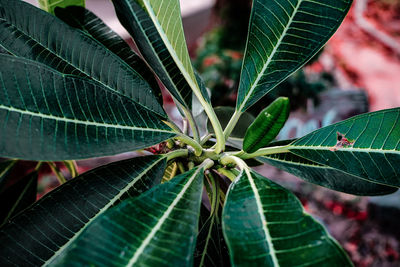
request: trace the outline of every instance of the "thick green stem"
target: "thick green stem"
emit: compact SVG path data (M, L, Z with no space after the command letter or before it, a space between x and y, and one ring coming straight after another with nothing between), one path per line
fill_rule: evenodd
M223 175L229 178L232 182L236 179L236 175L231 171L225 168L219 168L217 171Z
M179 157L188 157L189 153L187 149L178 149L180 150L176 150L171 152L167 154L167 161L169 161Z
M205 109L205 111L213 127L217 142L215 148L215 152L218 154L225 150L225 142L226 142L221 125L212 107L212 106L205 102L206 106L202 104Z
M198 130L197 125L195 122L194 118L191 112L185 108L183 108L183 113L184 111L187 120L192 130L194 140L197 142L200 142L200 138Z
M237 123L239 119L242 114L241 112L236 110L231 118L224 131L224 136L225 142L228 139L233 130Z
M195 151L195 155L198 156L200 156L202 153L203 149L201 145L196 141L188 136L184 135L185 134L181 134L175 138L186 144L191 146Z
M244 159L249 159L261 156L271 155L274 154L285 153L289 152L288 146L277 146L275 147L270 147L259 149L258 151L249 154L243 151L238 152L230 153L232 155L240 158L246 160Z

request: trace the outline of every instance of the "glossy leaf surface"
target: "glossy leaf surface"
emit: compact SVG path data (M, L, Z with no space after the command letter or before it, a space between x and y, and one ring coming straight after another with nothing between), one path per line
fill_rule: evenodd
M288 118L290 111L289 99L285 97L281 97L277 99L261 112L247 130L244 138L243 145L243 150L248 153L252 153L256 151L261 148L266 147L269 143L275 139L286 122Z
M64 74L72 74L90 79L112 90L117 91L131 98L138 104L165 117L165 113L154 95L148 83L124 61L101 44L80 30L72 28L54 16L22 1L0 0L0 45L12 54L46 64L50 67Z
M266 163L288 172L306 181L334 190L350 194L364 196L370 196L390 194L398 190L396 188L374 183L353 175L348 174L336 169L316 163L300 157L290 152L288 153L277 154L256 158L259 160Z
M18 162L15 160L6 160L2 162L0 162L0 191L2 191L4 189L7 182L7 178L10 173L15 166L15 164Z
M338 28L351 6L352 0L321 0L317 1L301 0L288 0L284 1L274 0L254 0L252 10L247 44L239 88L236 109L243 112L304 64L322 47Z
M26 208L32 204L36 201L37 190L38 180L38 172L32 172L8 187L0 192L0 203L3 203L0 207L0 226L11 218L19 212Z
M0 155L4 157L52 161L85 158L107 155L111 155L151 146L174 136L171 129L163 123L161 117L137 104L128 98L114 91L109 90L92 81L73 76L64 75L53 70L44 65L31 61L6 55L0 55L0 119L1 123L0 140Z
M79 29L98 41L109 50L119 57L124 61L134 70L144 78L152 88L153 93L157 98L162 107L162 97L160 88L152 71L148 68L146 64L131 48L125 41L106 25L103 21L90 11L82 7L76 6L70 6L65 8L57 8L55 11L56 16L72 27Z
M16 217L1 229L0 234L0 266L7 266L14 265L21 266L39 266L47 264L69 247L73 242L87 227L90 223L122 199L137 196L151 187L159 183L161 179L166 163L165 157L157 156L135 158L106 165L85 173L73 179L49 193L28 209Z
M199 220L199 231L197 239L196 250L194 254L194 266L209 267L213 266L216 267L225 266L229 266L230 261L227 248L224 240L222 232L221 219L221 212L210 214L210 212L203 204L201 208Z
M304 158L377 183L400 187L400 142L400 108L396 108L359 115L338 123L317 130L299 139L289 146L289 150L293 153Z
M80 266L84 265L103 266L191 266L193 261L193 254L196 242L197 227L202 193L203 168L195 168L190 171L178 176L172 180L158 186L138 197L125 200L121 204L106 212L91 224L87 229L74 243L70 249L52 263L56 266Z
M231 262L233 266L295 266L299 265L316 266L353 266L345 253L326 231L324 227L307 214L305 214L300 202L291 192L254 172L250 173L242 171L230 187L227 196L222 217L224 235L231 254Z
M180 104L188 109L191 107L192 90L202 91L197 83L196 78L190 60L185 41L180 13L179 0L164 1L160 0L121 0L119 1L113 1L118 17L122 24L133 37L141 53L166 87ZM202 96L209 102L207 95Z

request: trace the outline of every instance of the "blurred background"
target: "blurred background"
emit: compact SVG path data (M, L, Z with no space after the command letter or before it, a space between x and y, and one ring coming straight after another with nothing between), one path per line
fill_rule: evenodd
M354 0L353 6L344 22L335 35L319 53L305 66L280 85L273 93L265 97L250 109L249 113L255 116L277 96L289 96L292 112L287 124L279 135L278 139L288 139L302 136L316 129L361 113L400 106L400 0ZM257 167L257 171L294 191L301 201L307 211L315 216L328 227L329 231L341 244L349 254L356 266L400 266L400 194L396 193L385 197L357 197L332 191L303 181L291 175L268 166ZM242 59L245 47L251 4L250 0L180 0L186 38L194 66L201 74L211 92L213 106L234 106ZM112 4L109 0L86 0L86 6L128 42L134 48L134 43L117 20ZM38 187L39 197L58 185L58 181L49 168L40 178ZM103 158L77 162L79 171L83 172L98 165L133 155L131 153L110 158ZM165 109L177 120L181 119L168 94L164 94ZM22 168L16 168L15 173L22 172L32 164L28 162L19 162ZM32 4L37 5L37 0L24 0ZM68 173L60 164L61 171Z

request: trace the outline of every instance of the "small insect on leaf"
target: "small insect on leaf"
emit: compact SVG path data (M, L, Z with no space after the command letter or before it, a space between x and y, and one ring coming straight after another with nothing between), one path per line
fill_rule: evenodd
M353 146L354 142L354 140L351 140L345 137L345 135L339 132L336 133L337 137L337 142L335 146L329 149L331 151L337 151L339 147L340 148L348 148Z

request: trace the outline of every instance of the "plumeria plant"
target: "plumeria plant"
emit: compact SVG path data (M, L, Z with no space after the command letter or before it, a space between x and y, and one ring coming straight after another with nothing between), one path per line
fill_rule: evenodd
M308 181L331 189L356 195L383 195L395 192L400 185L400 108L360 115L318 130L296 140L274 141L289 115L289 100L283 97L277 99L244 127L239 122L246 110L309 60L327 41L337 29L351 6L351 0L254 0L236 105L226 121L216 114L201 78L192 67L184 37L178 0L112 0L116 13L121 23L133 37L141 56L137 55L127 44L90 11L78 6L51 9L53 15L19 0L0 0L0 156L11 159L0 163L1 193L6 192L10 172L19 160L38 161L37 167L23 181L33 181L47 163L57 172L57 162L63 162L75 176L74 160L113 155L120 153L146 149L155 153L108 164L84 173L64 183L28 207L21 208L29 185L13 189L15 202L0 230L0 266L37 266L41 265L92 266L352 266L348 256L320 223L307 214L294 194L251 169L254 164L268 163ZM188 127L178 127L164 112L159 80L168 90ZM209 127L200 125L192 113L200 107L208 117ZM230 142L233 135L236 142Z

